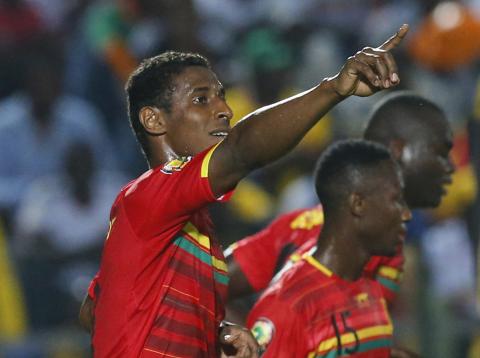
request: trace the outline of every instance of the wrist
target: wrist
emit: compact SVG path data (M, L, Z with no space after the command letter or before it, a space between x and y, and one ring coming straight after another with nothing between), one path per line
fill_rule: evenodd
M335 104L350 96L348 94L346 95L339 92L337 87L338 75L338 73L336 76L330 77L325 78L320 84L319 87L323 92L327 94L330 101L334 104Z

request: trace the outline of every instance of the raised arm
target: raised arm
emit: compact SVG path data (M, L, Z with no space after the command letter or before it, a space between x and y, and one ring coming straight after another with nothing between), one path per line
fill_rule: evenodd
M242 178L255 169L263 166L281 157L293 148L303 137L314 124L339 102L350 95L363 96L368 96L380 90L396 86L400 81L395 60L389 51L398 46L408 31L408 25L403 25L398 32L379 47L375 48L367 47L348 58L338 74L333 77L325 79L316 87L282 101L262 108L248 115L233 128L227 137L214 152L210 161L209 170L209 179L214 194L220 195L232 189L238 182Z

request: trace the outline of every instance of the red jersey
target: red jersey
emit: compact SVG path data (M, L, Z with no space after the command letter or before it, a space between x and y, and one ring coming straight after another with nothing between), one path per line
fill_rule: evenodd
M206 204L216 200L211 191L208 179L208 164L214 147L196 156L173 161L163 166L150 170L123 188L112 206L109 231L104 247L100 270L95 283L95 321L93 335L93 348L95 357L217 357L217 337L219 323L224 317L224 302L228 282L227 269L220 245L208 236L209 228L208 214L204 211Z
M273 277L284 265L288 259L298 260L300 255L291 255L298 250L300 254L307 251L315 246L323 225L324 219L322 205L311 208L298 210L282 215L272 222L268 227L253 235L236 242L227 249L226 254L232 253L234 259L240 267L253 289L258 292L266 288ZM365 267L364 275L375 279L382 285L384 296L389 302L393 300L398 290L404 263L404 258L400 247L397 256L393 257L372 257Z
M379 284L375 281L365 277L353 282L344 280L334 274L306 252L294 266L283 272L262 295L250 313L247 324L259 342L266 350L262 357L288 358L299 357L320 357L324 358L348 356L377 358L390 357L393 329L384 298Z

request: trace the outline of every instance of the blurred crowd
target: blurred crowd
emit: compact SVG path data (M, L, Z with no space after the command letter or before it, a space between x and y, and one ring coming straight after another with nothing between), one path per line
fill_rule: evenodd
M416 212L410 226L406 250L407 262L402 293L394 312L397 339L422 352L425 357L480 357L480 327L477 256L480 233L480 202L476 194L480 171L480 1L385 0L0 0L0 357L87 357L90 339L76 324L78 309L89 282L97 269L108 222L109 209L120 187L148 168L129 127L123 89L124 82L140 60L168 49L199 52L207 56L227 89L227 99L235 114L234 121L258 107L283 98L297 90L305 89L336 73L346 57L367 44L377 44L396 31L403 22L412 26L405 42L397 51L402 89L410 89L439 104L446 112L455 132L453 156L457 172L441 207L431 212ZM311 132L290 156L242 181L226 210L212 209L217 235L225 246L261 228L277 214L317 203L310 174L320 152L335 139L359 136L370 111L382 94L365 99L351 98L336 107Z

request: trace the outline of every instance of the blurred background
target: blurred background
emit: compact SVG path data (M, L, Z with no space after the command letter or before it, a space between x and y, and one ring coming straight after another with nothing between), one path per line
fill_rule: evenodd
M407 264L401 296L393 312L398 342L428 357L480 357L480 326L477 261L480 230L480 203L477 192L480 165L480 0L461 1L409 0L0 0L0 358L89 357L89 337L77 324L78 309L89 282L97 270L112 201L120 187L148 168L128 124L123 88L127 76L141 59L169 49L199 52L207 56L227 89L227 99L238 119L253 110L316 84L325 77L334 75L347 57L366 45L379 45L403 23L410 23L410 34L396 53L403 89L411 89L439 104L445 110L456 134L453 156L457 169L453 183L440 208L431 212L415 212L406 248ZM229 205L211 209L217 233L225 246L263 227L277 214L317 203L310 176L316 158L329 143L340 138L360 136L372 105L382 97L381 93L367 99L351 98L338 106L321 121L290 156L242 181Z

